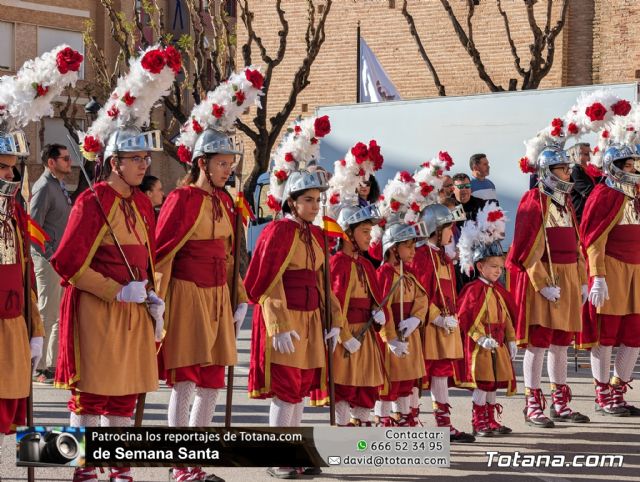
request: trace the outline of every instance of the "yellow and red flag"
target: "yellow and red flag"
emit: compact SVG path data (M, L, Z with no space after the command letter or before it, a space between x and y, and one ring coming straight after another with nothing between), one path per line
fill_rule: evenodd
M243 224L246 226L248 222L248 219L255 220L255 216L251 209L251 208L243 193L241 191L238 195L236 205L239 213L242 217Z
M32 243L40 247L44 252L45 248L45 242L50 241L50 237L38 223L30 217L28 219L28 230L30 238Z
M342 238L347 241L349 240L347 236L343 230L337 222L332 218L328 216L323 216L324 229L329 237L338 238Z

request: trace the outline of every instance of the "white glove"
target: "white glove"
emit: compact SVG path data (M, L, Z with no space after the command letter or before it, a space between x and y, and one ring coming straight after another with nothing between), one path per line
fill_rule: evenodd
M361 346L361 343L354 337L352 337L352 338L346 341L342 342L343 347L350 353L352 354L359 350Z
M401 357L409 354L408 347L408 342L400 342L397 338L387 342L391 352L396 356Z
M488 337L482 336L477 340L477 344L481 347L487 350L492 350L498 347L498 343L495 339Z
M155 341L158 342L162 341L164 324L163 315L165 311L165 303L153 290L149 290L147 298L147 302L148 310L155 322Z
M540 294L549 301L554 302L558 301L560 297L560 287L558 286L546 286L540 290Z
M240 303L237 307L233 316L236 327L235 326L236 334L236 338L239 334L241 329L248 310L248 303Z
M458 321L455 316L447 316L444 318L445 328L446 328L451 331L458 327Z
M595 276L593 282L592 286L588 296L589 301L597 308L603 306L605 301L609 299L608 291L608 287L605 278L600 276Z
M419 318L414 317L410 317L403 320L398 324L398 331L403 332L405 337L409 337L415 329L419 326L420 322Z
M373 316L374 322L382 326L385 325L386 321L386 316L385 318L384 310L380 309L381 310L372 310L372 312L371 312Z
M40 337L35 337L31 338L30 343L30 348L32 364L33 368L37 367L42 357L43 349L43 337L39 336Z
M120 290L116 297L117 301L123 302L142 303L147 299L146 284L148 283L145 281L131 281Z
M297 338L295 339L300 340L299 334L294 330L274 335L272 339L273 347L277 352L289 354L294 353L295 349L292 338Z
M582 304L583 304L587 301L588 297L588 285L584 284L581 287Z
M326 341L329 347L329 342L332 341L333 343L332 348L332 352L336 352L335 351L337 344L337 339L340 333L340 328L336 327L333 327L327 335L326 330L325 331L325 343Z
M438 316L438 317L434 319L431 323L437 327L446 328L446 322L444 317L442 316Z
M510 357L512 361L515 360L518 350L517 346L515 341L509 341L508 343L508 347L510 355Z

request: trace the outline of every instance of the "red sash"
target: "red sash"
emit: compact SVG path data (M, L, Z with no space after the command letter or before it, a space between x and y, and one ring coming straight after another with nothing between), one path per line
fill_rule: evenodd
M391 307L394 318L395 323L396 327L399 323L399 322L409 317L411 313L413 306L413 301L405 301L403 304L403 314L400 313L400 302L392 303Z
M14 264L0 265L0 319L6 319L18 317L22 313L24 302L24 295L22 269L19 263Z
M288 308L297 311L315 311L319 306L319 294L317 285L316 272L312 270L302 269L300 270L286 270L283 274L282 279L285 291Z
M371 315L371 299L367 297L368 298L351 298L349 301L349 305L347 313L347 318L348 322L353 324L360 323L366 323L370 319Z
M101 245L96 252L90 265L91 268L106 277L111 278L120 284L125 285L132 281L131 277L119 251L115 245ZM147 280L147 271L149 256L146 246L136 245L122 245L123 250L129 264L132 269L137 281Z
M640 225L616 225L611 230L608 237L605 249L606 254L622 262L634 264L640 264L640 252L637 248L637 242L630 242L640 239Z
M211 240L205 240L187 241L177 254L173 263L172 276L178 279L194 282L198 287L205 288L223 286L227 281L226 258L225 244L223 239L213 239Z
M574 227L552 227L546 229L546 233L551 253L552 262L556 264L575 264L578 260L576 232ZM542 257L542 261L548 261L546 248Z

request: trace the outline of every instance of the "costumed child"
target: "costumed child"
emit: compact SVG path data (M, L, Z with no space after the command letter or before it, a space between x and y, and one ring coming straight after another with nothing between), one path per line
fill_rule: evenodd
M377 205L358 203L357 188L382 167L383 159L376 142L372 140L368 147L363 143L357 143L346 155L344 159L335 162L335 173L329 181L327 196L329 200L329 212L343 232L337 246L337 253L330 258L332 290L341 304L352 338L339 345L333 353L333 371L336 399L336 423L340 426L371 426L370 413L379 397L379 389L384 383L385 372L380 347L377 342L376 332L386 323L385 307L379 307L382 297L378 284L375 268L365 256L371 240L371 230L381 219Z
M410 175L404 171L397 174L385 187L380 207L384 222L375 228L373 243L374 249L381 248L383 263L378 269L377 273L383 296L387 296L393 289L389 303L391 310L390 317L379 334L384 352L385 371L388 377L380 394L380 399L375 406L376 423L383 426L414 426L418 424L411 410L411 398L413 390L425 374L423 360L422 345L419 328L423 324L428 304L428 299L425 291L414 275L406 269L406 265L411 262L415 254L415 242L426 235L424 224L418 222L416 212L410 208L414 201L414 182Z
M321 195L328 187L325 172L317 169L312 172L304 168L312 166L319 153L319 140L330 131L329 119L324 116L295 121L275 153L270 179L269 206L276 210L282 209L283 216L269 224L260 235L244 281L249 298L254 304L250 366L248 386L250 398L271 398L269 425L275 427L295 427L301 424L305 399L315 389L326 390L325 340L331 348L335 342L348 343L353 338L345 324L340 304L333 294L324 292L324 270L329 268L325 265L322 230L313 224L321 208ZM267 471L271 476L282 478L295 478L301 470L291 467L270 467ZM330 296L332 328L323 336L323 313L325 296Z
M230 76L194 108L177 141L179 158L191 168L181 187L170 193L161 209L157 229L157 261L156 274L158 293L166 302L165 325L166 333L160 354L168 386L172 387L168 410L169 427L206 427L211 425L219 393L225 386L225 367L235 365L237 361L236 337L247 311L247 299L242 280L238 277L238 305L231 306L234 258L235 212L232 199L225 186L235 167L235 159L240 153L229 133L239 115L253 105L257 105L263 79L258 69L250 67ZM222 480L211 474L206 474L201 467L173 467L172 479L180 482L188 480ZM214 115L214 105L223 113L219 116Z
M512 430L498 422L503 407L496 401L497 389L505 388L507 396L516 394L516 376L512 363L517 353L513 323L515 312L512 298L499 281L504 268L504 255L500 242L504 237L506 218L502 209L493 202L489 202L478 212L477 221L468 221L464 224L458 245L461 269L469 277L475 270L477 278L465 285L458 299L458 318L461 332L463 336L464 358L460 372L462 382L459 386L473 389L472 427L474 436L487 436L509 434Z

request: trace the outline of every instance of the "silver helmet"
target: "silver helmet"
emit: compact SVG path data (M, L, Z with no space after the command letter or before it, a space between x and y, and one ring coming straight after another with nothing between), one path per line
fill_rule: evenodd
M605 151L603 157L603 164L604 170L608 177L607 183L612 184L617 184L622 187L626 186L635 189L635 185L640 184L640 174L627 172L615 165L616 161L631 159L637 160L640 159L640 155L636 145L622 144L615 144L608 147ZM635 162L637 166L638 161Z
M348 205L341 207L337 218L337 222L344 231L346 231L354 225L365 221L369 221L373 224L378 224L381 218L381 215L376 205L368 205L364 206L354 205Z
M0 130L0 155L5 155L21 157L27 157L29 153L28 145L26 137L23 131L17 130L11 132L7 132ZM21 181L11 181L3 179L0 179L0 198L11 198L15 197L21 186Z
M109 136L105 147L104 158L106 160L112 156L121 152L137 152L146 151L159 152L163 151L161 134L159 130L156 130L144 132L139 128L135 126L126 126L119 128Z
M326 191L329 187L328 184L326 172L322 170L318 170L311 172L304 170L295 171L290 174L286 182L282 199L283 204L293 195L299 192L311 189L318 189L322 192Z
M197 139L194 148L192 156L192 161L199 157L212 154L242 154L235 145L233 139L225 133L209 128L200 133Z
M454 214L446 206L436 203L428 206L423 210L420 216L421 221L425 223L428 236L426 237L430 237L435 233L437 229L448 224L453 224L455 220Z
M459 222L468 220L467 219L466 214L464 210L464 206L462 204L458 204L454 209L450 209L453 219L454 222Z
M422 239L428 237L426 226L423 221L412 225L401 223L396 223L386 226L382 238L382 254L384 258L389 249L391 249L395 244L412 239Z
M473 251L473 260L474 266L476 262L477 262L489 257L499 256L503 256L504 252L501 245L499 241L494 241L488 244L479 244L474 246Z
M563 148L558 144L551 144L544 147L538 157L538 170L539 182L544 193L552 197L554 193L562 196L571 192L574 182L563 181L552 173L551 168L565 164L569 166L570 162Z
M29 154L29 149L26 137L23 131L17 130L11 132L7 132L0 130L0 155L12 155L20 157L27 157Z

